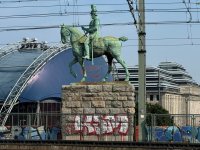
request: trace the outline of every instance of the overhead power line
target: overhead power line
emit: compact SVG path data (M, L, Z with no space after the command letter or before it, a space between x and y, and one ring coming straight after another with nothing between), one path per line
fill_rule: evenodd
M0 29L0 32L9 31L13 31L28 30L32 30L45 29L60 28L60 25L52 25L48 26L39 26L25 27L14 28L6 27L8 28L4 27L0 27L3 29ZM129 23L113 23L101 24L101 26L110 26L117 25L115 26L128 25L133 25L133 23L131 22L127 22ZM73 27L76 27L87 26L89 25L73 25Z
M32 8L30 7L37 8L41 8L56 7L67 7L65 6L70 7L76 7L74 6L83 7L87 7L91 5L92 4L79 4L81 5L77 4L78 5L66 4L68 5L64 4L65 5L61 4L57 5L56 4L54 5L38 5L40 6L36 5L31 5L17 6L3 6L1 7L0 5L0 9L1 8L7 9L10 8L8 9L13 8L11 9L16 8ZM125 3L113 4L109 3L111 4L96 4L94 5L101 6L109 6L109 5L113 6L117 6L128 5Z
M9 31L13 31L28 30L32 30L45 29L58 28L61 26L59 25L51 25L49 26L20 26L15 28L14 26L6 27L0 27L0 32ZM184 25L189 24L196 25L200 25L200 21L193 21L189 22L185 21L165 21L161 22L147 22L144 24L153 25ZM119 26L130 25L134 25L134 23L132 22L126 22L122 23L102 23L101 26ZM87 25L77 25L74 27L89 26Z
M0 4L3 3L16 3L31 2L46 2L44 1L48 2L52 2L58 1L60 0L9 0L11 1L7 0L1 0L0 3ZM183 4L183 2L147 2L144 4L149 5L172 5ZM111 4L103 3L99 4L101 3L92 3L95 5L120 5L122 4L115 4L117 3ZM196 5L200 3L198 2L190 2L191 4L195 4ZM79 6L90 5L92 4L85 4L83 5L77 5ZM123 4L121 5L125 4L127 3L121 3ZM138 4L140 4L139 2Z
M133 1L129 0L127 0L127 4L128 3L131 14L134 20L134 24L136 28L138 33L139 33L139 29L135 15L135 11L136 11L132 5L133 5Z
M200 46L200 43L196 43L192 44L188 43L190 44L186 43L187 44L182 43L184 44L154 44L156 45L152 44L149 44L146 46L151 47L172 47L185 46ZM136 44L134 45L124 45L121 47L134 47L139 45Z
M6 16L4 15L0 16L0 19L8 19L19 18L23 18L40 17L45 17L62 16L79 15L89 15L90 12L60 12L58 13L46 13L30 14L26 14L10 15L6 15ZM177 12L181 13L184 13L189 11L185 8L180 8L178 9L146 9L146 12L168 12L175 13L173 12L179 13ZM131 11L129 10L110 10L108 11L98 11L98 14L111 14L128 13ZM198 12L200 11L196 8L192 8L191 7L190 12ZM135 9L134 11L138 13L137 9L136 11ZM136 22L136 19L134 19L135 21L133 22Z
M58 4L60 5L56 4L58 5L54 4L56 5L28 5L12 6L2 6L0 5L0 7L0 8L5 9L10 9L25 8L46 8L50 7L48 8L55 7L76 7L74 6L83 7L87 7L91 5L92 4L76 4L78 5L69 4L65 5L67 4ZM126 6L128 4L126 3L108 3L110 4L106 3L108 4L99 3L94 4L97 6L110 6L108 5L115 6L124 6L122 5ZM146 3L146 5L167 5L182 4L182 2L176 2L172 3ZM31 2L36 1L38 0L34 0L30 1L25 1L27 2ZM197 5L197 3L192 3L195 4ZM1 4L2 3L4 2L1 2L0 3ZM4 4L6 2L5 0ZM49 0L52 1L54 0ZM18 0L17 2L19 2ZM179 9L178 7L177 9ZM184 7L183 9L185 9Z
M88 15L91 13L89 12L60 12L58 13L50 13L32 14L14 15L0 16L0 19L4 19L19 18L24 18L39 17L43 17L58 16L63 16L78 15ZM119 13L126 13L129 11L127 10L113 10L109 11L98 11L98 14L104 14Z
M33 2L46 1L59 1L57 0L1 0L0 3L0 4L3 3L16 3L29 2Z
M36 27L38 26L33 27L19 28L15 28L1 29L0 32L9 31L14 31L27 30L31 30L44 29L49 29L56 28L60 28L60 25L55 25L51 26L40 26Z
M164 37L160 37L162 38L146 38L146 41L161 41L176 40L191 40L189 39L196 40L200 40L200 37L193 38L189 38L175 37L166 37L168 38ZM0 45L17 45L19 44L13 43L0 43ZM129 37L128 41L138 41L138 39L137 38L133 39L130 39ZM133 46L137 46L135 45L124 45L124 47L128 46L126 47ZM49 42L48 40L48 43L59 43L57 42ZM186 44L189 45L198 45L196 44ZM178 45L182 45L180 44L175 44ZM157 46L162 46L160 45L156 45ZM56 25L55 28L57 28ZM152 46L156 46L154 45L152 45ZM170 45L173 46L175 45Z

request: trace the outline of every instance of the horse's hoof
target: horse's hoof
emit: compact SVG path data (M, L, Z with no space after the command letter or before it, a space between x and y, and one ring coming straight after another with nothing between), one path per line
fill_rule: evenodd
M83 78L82 77L81 82L85 82L86 80L87 79Z
M129 78L126 78L125 81L129 81Z
M102 82L105 82L107 80L104 78L103 77Z

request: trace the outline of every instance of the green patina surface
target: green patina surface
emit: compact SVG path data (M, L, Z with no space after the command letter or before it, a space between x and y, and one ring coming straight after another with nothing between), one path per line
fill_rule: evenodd
M92 19L89 25L89 28L82 27L84 34L77 29L77 28L64 25L61 25L61 40L64 44L68 42L68 40L71 44L73 51L74 58L70 63L69 65L71 74L75 77L76 77L76 75L72 69L72 65L73 65L78 62L81 66L83 71L83 77L81 81L82 82L86 81L87 74L84 65L84 59L89 59L99 57L103 55L107 56L108 62L108 70L102 81L107 81L108 77L112 70L112 65L113 57L117 62L121 64L124 69L125 69L126 75L125 81L129 81L129 72L125 63L122 59L121 57L121 53L122 41L124 42L124 41L128 40L125 36L119 38L111 36L101 37L99 37L99 30L100 22L97 16L97 10L95 5L91 5L91 17Z

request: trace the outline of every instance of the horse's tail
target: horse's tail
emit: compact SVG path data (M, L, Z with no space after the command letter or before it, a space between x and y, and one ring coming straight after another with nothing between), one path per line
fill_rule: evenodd
M129 40L128 39L128 38L124 36L117 39L119 39L119 40L124 42L125 41Z

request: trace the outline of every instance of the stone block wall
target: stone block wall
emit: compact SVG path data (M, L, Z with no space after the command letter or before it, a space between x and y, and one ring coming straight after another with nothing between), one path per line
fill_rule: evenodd
M135 112L135 108L134 93L135 89L129 82L125 82L109 82L87 83L78 83L71 85L64 85L62 88L62 134L64 140L102 140L100 141L109 140L113 140L117 141L122 140L131 140L133 136L133 116Z
M135 90L133 86L127 82L112 82L84 83L79 83L72 85L64 85L62 88L62 113L67 114L116 114L125 113L130 112L128 113L134 114L135 113L135 109L134 94Z

